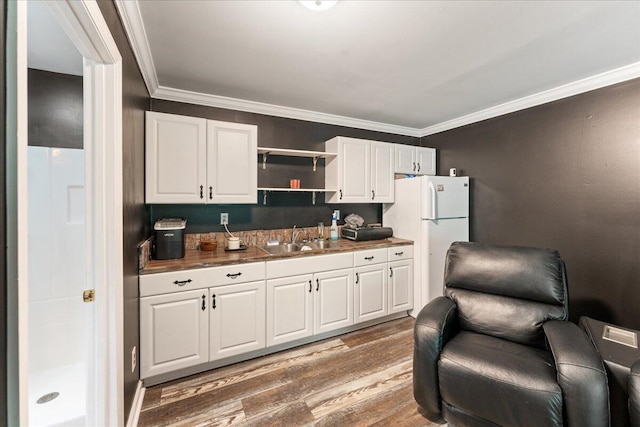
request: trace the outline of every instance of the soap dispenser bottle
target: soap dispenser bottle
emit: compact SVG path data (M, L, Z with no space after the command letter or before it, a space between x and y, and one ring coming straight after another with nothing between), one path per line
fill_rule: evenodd
M339 238L338 234L337 217L335 211L332 217L332 221L330 229L330 239L333 241L337 241Z

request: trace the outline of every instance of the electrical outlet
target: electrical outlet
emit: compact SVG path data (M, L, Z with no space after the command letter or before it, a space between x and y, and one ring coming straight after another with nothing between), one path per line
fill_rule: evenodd
M337 220L340 220L340 210L334 210L334 212L333 212Z
M228 224L229 216L229 214L227 213L221 213L220 216L220 225L224 225Z
M131 357L131 372L134 373L137 363L137 359L136 346L134 346L132 350Z

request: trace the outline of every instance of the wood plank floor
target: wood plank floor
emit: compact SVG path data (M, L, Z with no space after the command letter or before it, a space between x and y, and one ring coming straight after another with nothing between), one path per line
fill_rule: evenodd
M415 426L436 426L421 415L413 398L412 385L413 318L408 317L275 354L217 369L183 379L147 388L138 426L206 426L229 425L256 426Z

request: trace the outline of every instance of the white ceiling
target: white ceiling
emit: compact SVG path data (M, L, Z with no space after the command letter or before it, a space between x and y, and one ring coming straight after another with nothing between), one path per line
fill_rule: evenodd
M30 0L27 4L27 37L28 53L27 60L29 68L81 76L83 72L83 58L56 20L45 1Z
M137 2L116 0L152 96L306 119L421 135L640 76L640 1L341 1L334 7L321 13L308 10L294 0L266 1L198 1L146 0Z

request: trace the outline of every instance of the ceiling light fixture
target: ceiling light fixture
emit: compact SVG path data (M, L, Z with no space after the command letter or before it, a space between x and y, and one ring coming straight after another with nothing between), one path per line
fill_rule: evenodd
M309 9L316 11L320 11L329 9L336 4L339 0L298 0L301 4Z

